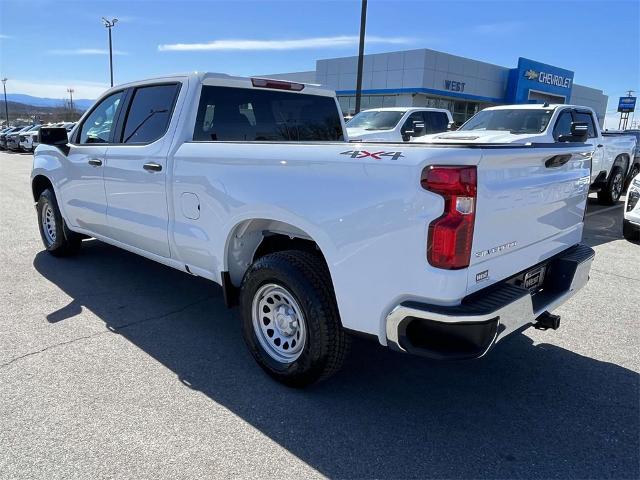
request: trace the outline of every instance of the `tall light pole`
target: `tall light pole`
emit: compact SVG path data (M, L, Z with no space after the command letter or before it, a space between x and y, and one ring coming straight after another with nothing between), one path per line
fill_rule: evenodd
M360 30L359 49L357 71L356 97L355 114L360 113L362 84L363 62L364 48L365 38L366 22L367 4L367 0L362 0L361 13Z
M74 113L73 101L73 97L74 89L72 88L67 88L67 92L69 93L70 97L70 104L71 116L70 120L73 121L75 116Z
M118 20L117 18L114 18L110 21L103 17L102 16L103 25L108 29L109 47L109 53L110 75L110 84L113 88L113 70L112 49L112 36L111 29L114 27Z
M6 92L6 83L8 79L4 78L1 80L3 84L4 95L5 109L6 125L8 128L9 124L8 107Z

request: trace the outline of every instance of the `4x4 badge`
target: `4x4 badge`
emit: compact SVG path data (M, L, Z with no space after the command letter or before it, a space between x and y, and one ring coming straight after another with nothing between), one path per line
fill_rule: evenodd
M364 150L348 150L350 151L341 152L340 155L348 155L352 158L365 158L370 157L376 160L383 160L382 156L383 157L390 157L392 161L405 156L400 151L390 152L383 151L371 152Z

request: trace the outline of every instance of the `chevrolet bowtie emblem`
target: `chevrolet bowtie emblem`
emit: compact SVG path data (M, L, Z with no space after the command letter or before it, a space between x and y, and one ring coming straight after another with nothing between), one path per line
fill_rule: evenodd
M524 75L527 79L532 80L538 79L539 73L533 70L530 69L526 71Z

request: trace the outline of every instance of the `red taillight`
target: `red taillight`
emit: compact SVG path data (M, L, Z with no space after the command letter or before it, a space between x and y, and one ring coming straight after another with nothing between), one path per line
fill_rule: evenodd
M298 83L283 81L259 78L251 78L252 84L255 87L268 88L275 89L296 91L300 91L304 89L305 85Z
M445 203L443 215L429 224L427 252L427 258L430 264L436 267L446 269L461 269L469 266L472 245L475 216L477 177L475 166L432 166L425 169L422 174L421 185L427 190L443 196Z

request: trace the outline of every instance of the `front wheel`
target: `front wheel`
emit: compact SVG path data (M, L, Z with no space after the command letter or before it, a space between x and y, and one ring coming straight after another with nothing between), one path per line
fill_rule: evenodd
M621 167L617 166L612 168L612 171L606 185L602 190L598 192L598 202L603 205L613 205L618 202L623 190L624 180L624 173Z
M240 305L244 339L255 360L274 379L289 386L302 387L327 378L338 370L347 354L349 339L342 327L329 272L322 259L313 254L300 251L285 251L267 255L258 259L245 274L240 295Z
M81 246L82 237L78 234L69 230L66 226L60 212L55 195L51 189L45 189L39 197L37 205L38 222L41 237L46 250L54 256L67 256L77 253Z

